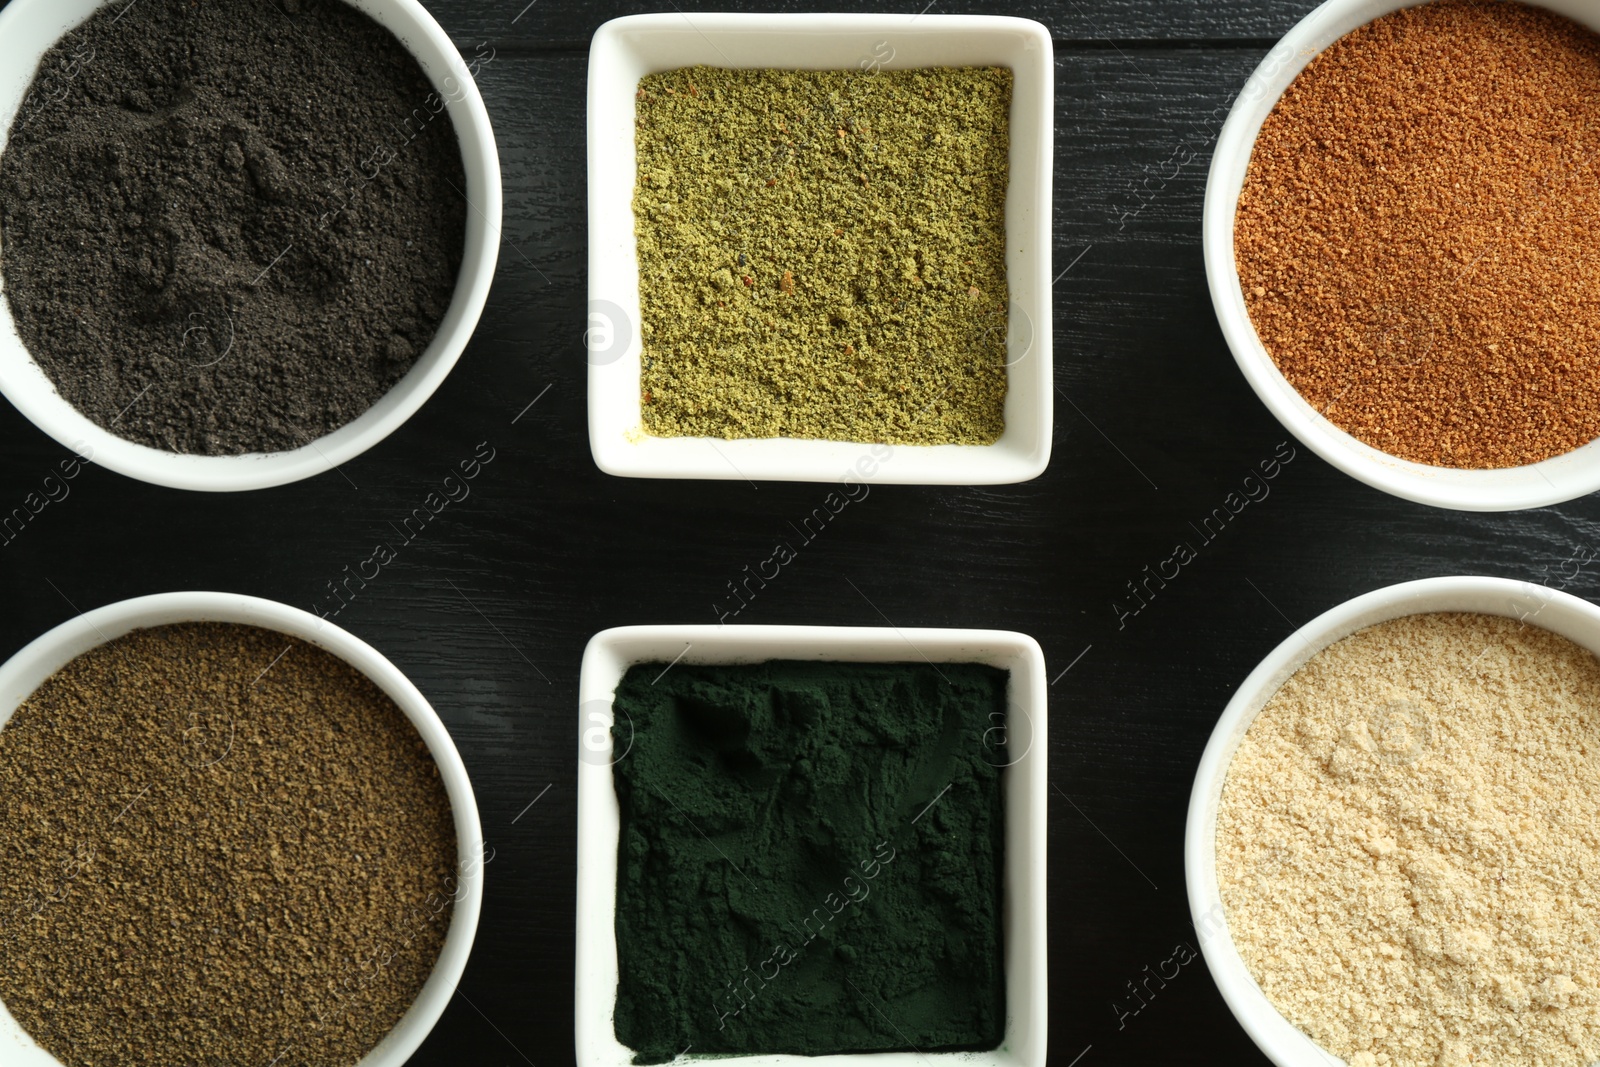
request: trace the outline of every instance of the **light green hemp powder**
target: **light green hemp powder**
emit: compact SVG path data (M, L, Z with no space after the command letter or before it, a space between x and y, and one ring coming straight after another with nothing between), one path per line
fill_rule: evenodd
M1002 68L847 71L736 70L694 67L645 76L636 95L638 180L634 202L642 307L641 409L645 430L658 436L791 437L905 444L992 444L1004 431L1008 294L1005 266L1005 220L1012 71Z

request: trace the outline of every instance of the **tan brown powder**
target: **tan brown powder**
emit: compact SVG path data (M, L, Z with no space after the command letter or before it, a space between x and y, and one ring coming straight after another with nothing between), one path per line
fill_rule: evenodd
M1493 0L1442 0L1382 17L1332 44L1296 78L1261 128L1236 213L1236 262L1250 316L1266 349L1295 388L1333 423L1379 450L1416 462L1454 468L1497 468L1538 462L1600 437L1600 263L1600 36L1546 10Z
M1285 683L1250 726L1230 764L1220 805L1216 840L1219 882L1230 932L1247 966L1280 1012L1326 1049L1358 1067L1463 1067L1470 1063L1580 1067L1600 1056L1600 664L1588 651L1546 630L1498 616L1440 614L1407 617L1364 629L1318 653Z
M393 702L366 677L325 651L280 633L230 624L187 624L136 631L80 656L43 683L0 730L0 999L35 1040L69 1067L169 1064L351 1067L394 1026L434 967L450 918L456 868L455 838L447 794L421 738Z

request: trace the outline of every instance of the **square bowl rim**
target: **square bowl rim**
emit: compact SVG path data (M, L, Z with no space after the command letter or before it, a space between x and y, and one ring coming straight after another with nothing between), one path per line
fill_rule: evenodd
M706 664L760 663L775 659L875 663L904 662L974 662L1000 666L1008 672L1008 707L1020 707L1030 718L1029 748L1012 762L1002 786L1007 817L1001 917L1005 945L1006 1031L999 1047L989 1051L848 1053L817 1056L760 1053L716 1057L747 1067L927 1067L928 1061L984 1067L1044 1067L1048 1009L1045 892L1046 775L1048 702L1043 652L1034 637L1015 631L957 628L918 628L800 625L654 625L617 626L596 633L585 646L579 684L578 855L574 1018L578 1067L624 1067L633 1053L617 1041L612 1018L617 978L614 926L618 810L610 762L587 760L581 730L594 728L593 714L602 702L607 716L615 687L630 665L667 658L677 644L693 644L696 653L681 655L679 661Z

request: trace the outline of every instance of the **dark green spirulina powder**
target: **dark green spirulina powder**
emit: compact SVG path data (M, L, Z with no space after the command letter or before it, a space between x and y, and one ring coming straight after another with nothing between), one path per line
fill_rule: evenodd
M622 813L616 919L619 977L614 1029L641 1064L668 1061L681 1052L816 1055L858 1051L990 1049L1002 1041L1005 1011L1000 903L1004 815L994 727L1004 724L1007 673L977 664L771 662L737 666L641 665L630 668L615 692L616 786Z

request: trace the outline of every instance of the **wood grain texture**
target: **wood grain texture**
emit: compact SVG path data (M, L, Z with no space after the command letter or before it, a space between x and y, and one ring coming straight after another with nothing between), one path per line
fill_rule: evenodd
M522 49L586 51L594 29L608 18L651 12L678 13L691 24L695 13L726 11L795 12L871 11L913 19L943 14L991 14L1033 18L1048 27L1058 46L1116 49L1182 41L1204 46L1247 47L1258 41L1266 48L1314 6L1287 0L1231 0L1197 3L1174 0L1027 0L1010 4L999 0L953 5L941 0L903 0L873 8L818 0L785 0L767 4L697 0L664 5L638 2L581 5L545 0L459 0L443 0L428 6L456 42L474 47L483 39Z
M1269 43L1311 5L1268 1L1127 0L1092 5L1060 0L984 9L1038 16L1057 34L1056 272L1054 331L1058 398L1054 457L1046 475L1027 485L989 488L875 487L818 536L738 617L738 622L997 627L1032 633L1046 649L1051 679L1049 918L1052 1062L1119 1065L1264 1064L1196 960L1134 1015L1127 987L1197 937L1189 925L1182 871L1183 820L1198 755L1233 688L1297 624L1350 597L1391 582L1446 573L1487 573L1543 581L1580 546L1600 550L1600 504L1592 500L1511 516L1456 515L1402 502L1355 483L1300 448L1263 501L1250 505L1138 614L1121 618L1112 603L1287 438L1237 372L1210 311L1198 226L1209 147L1226 106ZM726 582L763 558L824 495L823 485L624 481L599 474L588 454L585 420L584 46L599 22L643 5L537 3L512 27L517 0L452 0L431 5L458 42L498 47L480 82L495 123L505 181L505 239L488 311L463 360L426 408L383 444L343 468L290 487L229 497L168 492L92 468L1 550L0 656L82 609L149 592L195 587L242 591L309 608L481 441L496 451L466 500L449 507L336 617L387 655L435 702L471 770L493 859L476 949L458 995L414 1064L557 1065L571 1062L577 670L587 637L609 625L712 621ZM0 410L0 512L20 503L63 453L9 407ZM1567 586L1579 595L1600 595L1600 568Z

